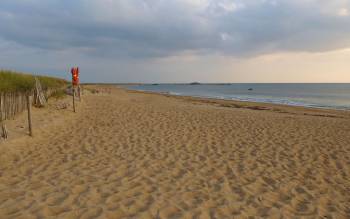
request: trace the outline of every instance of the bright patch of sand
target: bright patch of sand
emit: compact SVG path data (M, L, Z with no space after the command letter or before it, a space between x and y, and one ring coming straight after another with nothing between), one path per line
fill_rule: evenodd
M34 111L35 138L19 137L0 144L0 218L209 218L227 218L256 216L266 218L315 218L319 217L350 218L350 114L346 112L308 109L273 105L209 100L133 92L109 87L97 87L111 92L85 95L83 102L79 104L78 113L74 115L69 109L59 110L52 108ZM26 120L23 114L19 119ZM13 130L17 127L9 124Z

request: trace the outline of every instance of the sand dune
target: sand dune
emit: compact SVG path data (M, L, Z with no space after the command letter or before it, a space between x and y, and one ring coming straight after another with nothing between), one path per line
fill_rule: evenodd
M42 125L36 129L36 138L19 137L0 144L0 218L201 218L247 218L251 216L262 218L350 218L350 114L346 112L319 110L261 104L262 110L254 109L254 104L223 101L212 101L133 92L109 87L97 87L111 92L85 95L76 115L68 110L35 111L36 119L40 115Z

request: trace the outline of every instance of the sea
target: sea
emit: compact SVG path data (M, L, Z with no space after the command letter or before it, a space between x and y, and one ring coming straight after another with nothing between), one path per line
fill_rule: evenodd
M269 103L318 108L322 108L344 110L350 110L350 83L265 83L239 83L217 84L205 84L193 83L191 84L144 84L127 86L127 88L133 90L146 91L160 93L165 93L174 95L200 97L232 100Z

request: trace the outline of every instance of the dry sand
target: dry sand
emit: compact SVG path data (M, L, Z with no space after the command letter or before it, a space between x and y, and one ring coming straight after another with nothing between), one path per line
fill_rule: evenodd
M77 114L73 114L70 109L56 110L54 106L34 111L35 138L26 137L24 128L14 124L19 121L25 121L25 116L20 116L18 120L8 122L13 134L17 130L17 137L0 144L0 218L209 218L247 218L251 216L258 218L350 218L350 112L319 110L263 104L219 101L133 92L115 88L98 86L97 89L111 91L97 94L87 94L79 105Z

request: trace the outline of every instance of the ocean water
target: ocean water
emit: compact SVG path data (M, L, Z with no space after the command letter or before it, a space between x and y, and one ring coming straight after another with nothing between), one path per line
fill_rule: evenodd
M321 108L328 108L346 110L350 110L350 83L344 84L250 84L246 83L242 84L202 84L198 85L180 84L148 84L127 86L128 89L164 93L176 95L213 98L222 99L246 101L272 103L299 106Z

